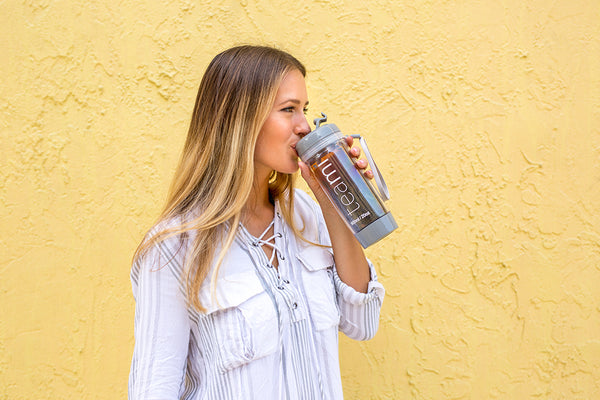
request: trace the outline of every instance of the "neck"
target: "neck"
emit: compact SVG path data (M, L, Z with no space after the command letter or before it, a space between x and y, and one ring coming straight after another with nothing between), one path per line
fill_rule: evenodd
M269 197L269 179L270 173L260 177L255 175L253 185L248 199L244 207L243 212L245 218L252 218L256 216L265 215L266 211L272 213L273 205Z

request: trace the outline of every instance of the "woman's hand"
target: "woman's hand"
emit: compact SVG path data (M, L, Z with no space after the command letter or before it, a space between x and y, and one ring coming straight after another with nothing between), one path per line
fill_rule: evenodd
M369 179L373 179L373 174L372 170L367 170L368 166L368 162L364 159L359 159L360 153L360 149L357 147L352 147L354 139L350 136L345 136L345 140L349 148L350 148L349 153L355 162L355 166L362 172L365 177Z

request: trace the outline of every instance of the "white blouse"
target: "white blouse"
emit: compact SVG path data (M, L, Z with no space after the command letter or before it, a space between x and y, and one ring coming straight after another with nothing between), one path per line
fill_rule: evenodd
M210 282L211 270L199 294L201 302L206 308L205 314L195 311L186 304L182 257L185 251L177 238L170 239L154 247L143 260L134 264L131 273L133 293L136 302L135 319L135 344L129 380L129 400L190 399L222 400L343 399L338 354L338 329L355 340L368 340L376 334L384 291L370 262L371 279L367 293L359 293L341 281L337 274L330 249L311 245L295 236L280 214L276 202L274 225L274 252L278 258L278 268L273 268L262 248L265 239L252 237L242 225L218 273L216 289L211 291ZM305 193L296 189L294 217L298 227L305 226L303 236L329 246L330 240L319 206Z

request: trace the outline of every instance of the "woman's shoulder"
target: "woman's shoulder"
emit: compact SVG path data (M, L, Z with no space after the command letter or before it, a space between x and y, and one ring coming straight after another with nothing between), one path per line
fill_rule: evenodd
M314 199L307 193L303 190L295 187L294 192L294 207L299 211L307 213L313 213L319 209L318 205Z
M300 189L296 188L294 191L294 205L293 203L294 210L294 218L303 221L309 220L313 223L317 223L320 218L322 218L320 208L314 199L311 197L304 191Z
M301 232L303 237L309 240L325 244L328 242L325 237L327 235L325 225L320 206L318 204L311 196L301 189L295 189L294 196L294 224Z
M194 234L193 230L185 230L186 219L181 216L173 216L175 217L164 218L153 225L147 232L140 246L141 251L138 253L134 263L134 269L139 267L142 261L153 263L151 260L162 259L182 260L186 253L187 247Z
M181 215L177 215L160 220L151 227L146 235L145 240L156 238L160 238L163 241L170 244L174 242L180 242L189 237L190 234L194 232L186 226L190 223L189 219Z

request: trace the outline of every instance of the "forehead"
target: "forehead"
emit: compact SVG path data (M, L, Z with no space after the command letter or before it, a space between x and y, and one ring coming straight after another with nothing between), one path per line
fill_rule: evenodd
M305 81L304 77L299 70L292 70L285 75L282 80L278 89L276 96L278 100L282 100L286 99L293 100L299 100L303 102L307 101L307 93Z

